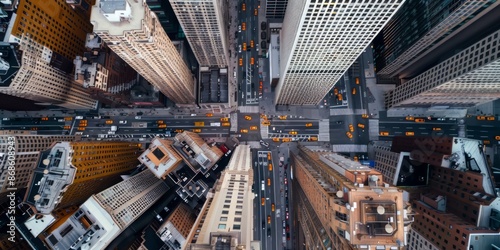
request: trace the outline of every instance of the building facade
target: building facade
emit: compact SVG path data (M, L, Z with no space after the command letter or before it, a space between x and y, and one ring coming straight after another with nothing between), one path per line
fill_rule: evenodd
M398 76L404 70L423 57L427 55L447 41L454 38L461 30L470 25L476 20L476 16L479 16L493 9L500 4L495 1L473 0L451 1L429 1L407 0L401 8L389 22L375 40L374 44L376 68L379 74L394 77Z
M172 146L173 142L171 140L167 140L158 138L154 138L151 143L148 149L143 152L138 158L141 163L148 167L151 172L154 173L157 178L165 179L167 175L183 163L183 159Z
M186 249L207 249L207 247L229 247L232 249L250 249L250 243L253 238L253 232L251 226L253 222L253 204L254 195L251 190L253 181L253 175L251 155L251 151L249 145L239 145L235 150L228 165L215 185L209 194L205 203L188 236Z
M453 108L468 108L500 98L500 54L496 52L500 50L499 35L500 37L500 30L497 30L469 47L462 50L451 57L405 83L398 86L393 90L386 93L385 102L387 108L418 107L429 108L435 106L447 106Z
M190 105L195 103L195 89L194 78L186 64L160 24L156 15L152 12L144 1L121 1L97 0L92 9L91 22L94 27L94 33L100 37L112 50L149 82L157 88L166 96L178 105Z
M50 149L40 152L40 156L25 197L25 202L33 206L38 213L43 214L50 214L56 209L62 209L67 207L81 204L93 194L97 193L119 182L122 179L120 175L132 170L137 167L138 163L137 158L141 150L136 143L114 141L116 142L93 141L91 142L60 142L54 143Z
M195 222L196 218L194 214L192 209L183 203L180 203L174 210L167 220L160 227L156 232L157 234L167 245L173 249L184 249L186 244L186 240Z
M80 206L80 209L73 214L65 221L52 230L45 233L45 241L48 247L52 249L76 249L80 248L91 249L104 249L117 236L127 227L132 223L168 191L168 186L161 180L156 178L148 169L101 192L91 196L87 201Z
M227 30L229 17L228 16L228 2L224 0L171 0L170 3L179 21L200 66L226 68L229 61L229 46Z
M405 236L408 232L411 219L407 212L410 206L403 198L403 192L395 187L386 183L381 174L377 171L345 158L332 152L325 152L315 151L303 146L299 146L299 154L291 154L294 177L293 188L299 230L303 231L306 249L392 249L406 246Z
M265 1L266 5L266 18L271 19L283 19L285 16L288 0L267 0L269 1Z
M224 154L217 146L211 146L206 143L197 133L185 131L177 134L174 138L174 142L173 147L183 159L185 164L189 166L194 173L202 172L204 173L211 169L216 163Z
M276 91L276 104L309 105L316 105L344 74L398 9L404 0L378 1L367 1L363 2L355 1L311 1L301 0L289 2L285 16L281 39L280 79Z
M76 137L69 135L41 135L31 134L27 131L0 131L0 166L2 170L0 173L0 196L4 196L10 187L18 189L27 187L37 162L38 162L40 152L49 149L54 142L61 141L74 141ZM15 154L15 179L14 185L9 185L9 158L7 153L10 151L8 146L12 147Z

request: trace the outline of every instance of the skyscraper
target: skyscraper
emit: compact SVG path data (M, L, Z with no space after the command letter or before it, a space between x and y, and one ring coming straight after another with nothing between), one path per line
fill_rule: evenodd
M29 133L29 131L0 131L0 166L2 171L0 171L0 196L4 196L8 188L23 188L27 186L37 162L38 161L40 152L49 149L52 144L57 141L71 141L75 140L75 137L70 135L34 135ZM9 165L8 149L10 145L14 148L15 158L13 162L15 165L15 182L9 182L9 173L8 169ZM14 184L11 187L10 183Z
M266 18L283 19L285 16L288 0L268 0L266 1L265 2L266 6L265 7L266 14Z
M433 54L447 42L454 40L463 43L467 41L463 36L456 36L462 31L473 24L482 16L500 5L498 1L469 0L455 1L429 1L407 0L405 3L383 29L377 37L374 43L376 69L378 70L377 74L394 77L399 76L403 78L412 77L404 71L409 68L415 68L414 64L418 63L422 58ZM447 51L451 49L448 45Z
M55 249L100 249L104 249L110 242L149 208L163 195L167 192L168 188L166 184L161 180L157 178L148 169L97 194L91 196L86 202L82 204L78 210L63 223L56 228L46 233L45 241L50 248Z
M409 107L407 106L427 108L435 106L445 106L455 108L467 108L494 100L500 98L500 54L496 52L500 50L499 38L500 34L500 29L499 29L470 46L454 53L452 56L421 74L402 84L386 94L386 108Z
M156 232L159 237L169 246L173 249L183 249L186 244L186 240L191 230L196 219L196 217L191 208L181 202L174 210L168 218L159 228Z
M177 152L172 145L174 143L170 140L167 140L158 138L154 138L151 143L148 149L143 152L138 158L141 163L148 167L151 172L158 178L165 179L168 174L174 170L181 164L183 163L183 159Z
M87 33L92 31L92 26L88 21L89 11L72 9L64 0L58 0L46 1L35 0L31 1L20 1L16 4L17 9L14 15L9 15L12 28L7 29L4 35L4 43L0 44L1 55L0 60L1 69L0 92L6 94L31 100L45 104L52 104L71 109L94 109L97 105L96 101L90 98L86 90L74 82L69 74L72 70L71 63L76 56L83 53Z
M299 146L299 154L291 154L294 179L293 188L298 224L305 237L306 248L341 249L363 248L372 249L393 249L406 245L405 239L411 219L407 214L409 205L403 198L403 192L385 182L381 173L332 152L323 152L315 151L303 146Z
M113 142L94 141L90 142L57 142L48 150L41 152L40 156L25 197L25 202L33 206L38 213L45 214L50 214L56 209L60 209L74 205L79 205L92 195L105 189L117 183L121 180L121 174L134 169L138 164L137 157L139 153L140 149L136 143L126 142Z
M276 91L276 104L317 105L320 101L358 57L393 15L404 1L400 0L378 1L374 0L368 1L314 1L298 0L289 2L285 16L281 39L281 49L280 78Z
M206 143L197 133L187 131L181 132L183 133L178 133L175 137L175 142L173 145L174 148L183 159L186 164L192 169L195 174L201 171L204 172L208 171L224 154L217 146L211 146Z
M109 47L114 52L139 73L143 77L157 88L166 96L178 105L187 104L191 105L195 103L195 90L194 79L189 69L177 50L163 29L156 16L149 8L144 1L108 0L97 0L92 9L91 22L94 26L94 31Z
M223 0L170 0L171 5L191 46L200 66L213 66L222 68L227 67L229 59L229 46L227 28L229 18L227 1Z
M254 195L251 190L253 181L253 173L250 147L247 145L239 145L235 150L227 167L222 174L219 180L212 189L212 193L207 195L207 199L187 239L187 244L186 249L206 249L210 247L229 249L250 249L250 243L253 238L253 231L251 230L253 221L253 208L252 206ZM233 189L235 193L233 196Z

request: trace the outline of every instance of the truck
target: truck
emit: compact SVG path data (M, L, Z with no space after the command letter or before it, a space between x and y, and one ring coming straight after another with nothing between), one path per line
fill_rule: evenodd
M220 127L221 125L221 123L219 122L214 122L210 123L210 126L215 127Z
M204 122L200 121L196 122L194 122L194 125L197 127L203 127L204 126Z

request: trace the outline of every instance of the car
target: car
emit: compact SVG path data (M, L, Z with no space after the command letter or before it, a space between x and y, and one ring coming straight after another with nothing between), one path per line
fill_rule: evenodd
M247 115L243 117L246 119L244 120L250 120L248 121L252 120L252 117Z
M267 185L270 186L271 186L271 180L269 177L267 180Z
M184 132L184 129L177 129L173 131L176 133L180 133Z
M230 123L228 122L223 122L221 125L225 127L231 126L230 125Z
M282 115L278 117L280 120L286 120L287 119L287 115Z
M270 224L271 224L271 217L269 214L267 217L267 223Z
M254 9L254 16L257 16L258 14L258 9Z
M292 135L296 135L299 133L296 131L289 131L289 134Z
M213 117L213 113L207 113L206 116L209 117Z
M500 141L500 136L496 135L498 136L495 136L495 140L496 140Z
M271 159L271 153L269 152L268 151L267 156L268 161L272 160Z
M346 135L349 139L352 139L353 137L352 133L348 131L347 130Z
M273 170L273 166L272 163L268 163L268 170L271 171Z
M127 121L126 120L123 120L119 121L119 124L127 124Z
M359 157L358 156L354 156L353 159L354 161L358 162L359 161Z
M198 128L196 129L191 130L196 133L201 133L202 130Z
M415 119L413 116L407 116L406 115L405 120L412 121Z
M241 129L240 132L243 133L248 133L248 130L246 129Z
M271 237L271 228L268 228L267 231L267 237Z
M256 126L250 126L250 130L258 130L258 127Z
M275 205L273 202L271 205L271 211L273 211L274 213L275 209Z
M340 102L341 101L343 100L343 96L340 92L337 96L337 98Z
M245 51L247 50L247 44L248 43L244 42L242 44L242 50Z
M290 212L286 211L286 216L285 217L287 221L289 218L289 213Z
M286 226L286 232L289 232L290 230L290 228L288 224Z
M486 116L476 116L476 119L479 120L486 120Z
M67 121L71 121L74 119L71 117L65 117L64 120Z
M306 123L306 125L304 126L308 127L312 127L314 125L311 123Z
M265 229L265 221L263 219L262 224L263 229Z
M255 63L254 57L251 57L250 60L250 64L252 65L256 64Z
M379 134L382 136L389 136L389 132L383 131L382 130Z
M290 233L287 233L286 236L286 238L289 242L290 238Z
M263 196L261 199L261 205L264 206L265 204L265 199Z
M288 180L285 176L284 180L284 184L287 185L288 184Z
M348 128L349 126L349 132L352 132L350 133L354 132L354 128L352 124L349 124Z
M165 128L168 126L165 124L158 124L158 128Z
M261 124L264 126L270 126L270 122L268 121L263 121Z
M246 4L244 3L242 3L242 11L246 11Z
M271 139L274 141L272 142L278 142L281 140L279 138L275 137Z
M439 127L435 127L434 126L433 131L440 131L443 130Z
M114 135L116 133L113 131L108 131L108 135Z
M75 119L83 119L83 116L76 116Z
M223 122L228 122L229 120L229 118L227 117L224 117L220 118L220 121Z
M65 124L64 129L67 130L71 129L71 126L70 125L66 125Z
M253 48L254 46L254 40L250 40L250 47Z
M80 131L85 131L85 127L78 127L77 130Z
M155 123L160 124L164 124L164 121L162 120L157 120L157 122Z
M363 129L365 128L365 125L361 123L359 123L358 122L357 127Z
M36 127L33 127L30 129L35 131L39 129Z
M494 121L495 120L495 116L489 116L485 118L489 121Z
M243 66L243 59L241 58L239 58L239 66Z
M238 32L241 32L241 25L238 25Z
M141 116L135 116L135 119L141 119Z
M241 53L242 51L242 46L240 45L238 45L238 52ZM235 73L236 73L236 72L235 71Z
M362 114L362 118L366 118L364 119L369 118L369 115L367 114Z
M243 31L247 30L246 29L246 24L244 21L241 25L242 32Z
M113 124L113 120L106 120L105 124L106 123L108 125L109 125Z
M414 136L414 132L413 131L409 131L404 134L407 136Z
M83 135L83 132L76 132L75 135Z
M290 138L284 138L283 137L282 142L290 142L293 140Z
M314 136L312 136L307 140L312 141L318 141L318 137Z
M355 84L359 85L360 84L360 80L359 77L356 77L355 80Z
M355 95L356 93L356 88L352 88L352 94Z
M488 140L483 140L483 144L488 145L490 144L490 141Z
M413 120L418 123L422 123L425 122L425 119L420 118Z

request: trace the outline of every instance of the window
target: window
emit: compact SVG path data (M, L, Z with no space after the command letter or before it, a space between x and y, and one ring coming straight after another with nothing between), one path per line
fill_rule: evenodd
M237 217L233 220L236 222L241 222L241 217Z
M241 225L239 224L234 224L233 227L234 230L240 230L241 229Z
M218 229L226 229L226 224L219 224L218 227Z
M224 210L223 209L222 214L228 214L228 210Z
M222 217L221 216L220 221L227 221L227 217Z

